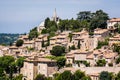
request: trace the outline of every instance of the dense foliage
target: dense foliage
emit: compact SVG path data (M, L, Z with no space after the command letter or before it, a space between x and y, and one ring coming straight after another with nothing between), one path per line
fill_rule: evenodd
M115 79L116 80L120 80L120 71L119 71L116 76Z
M109 18L108 14L106 13L102 10L97 10L97 11L93 13L89 11L83 11L78 13L77 16L77 20L74 20L73 18L69 20L68 19L64 20L60 20L60 23L58 25L59 30L62 31L66 30L79 31L83 29L81 28L86 28L87 30L91 32L96 28L106 28L107 24L107 21Z
M38 36L37 27L36 27L31 30L30 31L29 36L28 36L31 41L33 38L37 38Z
M65 51L65 47L57 45L58 46L54 46L51 51L51 54L55 56L60 56L64 55Z
M101 59L96 62L97 64L97 66L105 66L106 64L106 63L105 59Z
M18 39L19 35L20 34L10 34L0 33L0 44L6 45L10 45L11 44Z
M79 50L80 48L80 39L78 42L77 48L78 47Z
M100 73L99 80L113 80L113 74L106 71L104 71Z
M63 56L47 56L45 57L52 60L56 60L57 62L58 69L59 69L65 66L66 60L67 59Z
M57 59L57 63L58 69L59 69L65 66L66 60L66 59L62 57Z
M14 78L13 75L15 72L16 74L19 69L17 68L21 68L23 65L23 59L19 58L20 59L15 60L15 58L11 56L3 56L5 57L0 57L0 78L2 79L6 78L4 79L8 78L13 79ZM9 76L7 75L5 74L9 74Z
M120 46L117 44L113 44L113 51L118 52L119 55L120 53Z
M16 46L18 47L22 46L24 42L23 40L19 39L18 41L17 39Z
M90 80L92 79L83 72L79 70L78 70L73 74L69 71L64 71L63 73L59 74L55 77L55 80Z
M47 79L44 75L40 74L38 74L34 80L47 80Z
M42 30L41 34L45 34L49 33L50 34L50 38L51 37L55 36L55 32L58 30L57 23L54 21L50 21L50 19L48 18L45 19L45 25L44 23L45 29Z
M98 44L97 49L99 49L103 46L108 45L108 41L98 41Z
M117 56L115 63L116 61L116 64L119 64L120 62L120 54L118 58Z

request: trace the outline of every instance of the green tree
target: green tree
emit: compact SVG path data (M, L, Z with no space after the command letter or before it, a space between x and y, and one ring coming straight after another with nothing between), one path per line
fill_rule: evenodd
M2 56L4 57L0 57L0 67L4 70L6 74L9 74L9 78L12 79L13 78L13 74L15 71L15 61L14 57L10 56Z
M23 57L21 57L17 59L16 64L16 65L18 68L19 73L20 73L20 69L23 67L24 59L26 58Z
M119 55L120 53L120 46L117 44L113 44L113 50L114 52L118 52Z
M37 27L36 27L31 30L30 31L29 36L28 36L31 41L33 38L37 38L38 36Z
M77 70L76 72L75 70L74 76L74 80L79 80L83 78L84 76L85 78L85 73L79 70Z
M66 59L64 58L58 58L57 61L57 65L59 69L65 66Z
M34 80L46 80L47 79L44 75L40 74L38 74Z
M65 71L57 76L55 79L56 80L72 80L72 73L71 72L66 70L67 71Z
M41 32L41 34L47 34L48 32L48 30L47 29L43 29Z
M72 73L69 71L64 71L61 75L62 80L72 80Z
M54 37L55 36L55 32L51 31L53 32L50 32L49 36L50 34L50 37Z
M100 74L99 79L102 80L112 80L110 73L106 71L102 71Z
M116 76L115 80L120 80L120 71L119 71Z
M119 64L120 62L120 54L118 58L116 58L116 62L115 60L116 64Z
M19 75L13 78L12 80L22 80L23 76L24 75L20 74Z
M105 41L98 41L98 44L97 49L99 49L103 46L108 45L108 41L107 40Z
M90 76L85 76L80 80L92 80Z
M70 38L70 43L72 40L72 32L71 34L70 32L68 37Z
M94 13L91 14L93 15L91 20L90 23L90 30L92 31L96 28L106 28L107 26L107 21L109 18L108 14L106 13L102 10L98 10Z
M46 29L48 25L48 22L50 22L50 19L47 17L45 20L45 24L44 25Z
M83 12L79 12L77 15L77 20L81 21L85 20L89 22L90 22L90 21L92 17L92 13L89 11L81 11Z
M106 63L105 59L101 59L96 62L97 64L97 66L105 66L106 64Z
M23 40L19 39L18 41L17 39L16 46L18 47L22 46L24 42Z
M72 45L70 48L70 50L75 50L75 48L76 50L75 45Z
M116 29L117 27L117 31L120 35L120 24L116 23L114 26L115 26Z
M51 51L51 54L55 56L60 56L64 54L65 52L65 47L57 45L58 46L54 46Z
M42 42L42 47L45 47L45 43L43 39Z
M80 39L78 42L77 48L78 47L79 50L80 48Z
M0 67L0 77L1 79L4 75L5 77L4 69Z

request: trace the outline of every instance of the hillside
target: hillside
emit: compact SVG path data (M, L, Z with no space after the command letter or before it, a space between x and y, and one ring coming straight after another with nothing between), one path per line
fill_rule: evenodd
M9 45L9 44L14 42L15 41L16 41L19 36L19 34L10 34L4 33L0 33L0 44Z

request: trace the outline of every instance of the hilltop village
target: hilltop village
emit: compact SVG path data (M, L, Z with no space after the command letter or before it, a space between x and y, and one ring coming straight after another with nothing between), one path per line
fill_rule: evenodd
M120 22L120 18L116 18L108 19L106 21L106 27L102 26L103 27L97 27L89 29L87 26L89 25L84 21L83 22L84 26L79 29L77 29L78 24L72 18L70 23L75 22L75 26L64 25L64 21L66 25L68 20L64 20L60 19L61 18L57 16L56 9L52 18L48 18L44 21L40 23L40 25L31 30L29 34L20 35L17 41L14 42L12 46L0 46L0 55L1 57L8 56L12 56L16 60L20 58L24 58L23 65L19 68L19 72L14 73L14 71L12 76L15 76L19 74L22 74L22 80L35 80L37 75L41 74L45 76L45 77L49 77L52 78L48 80L53 80L54 74L59 73L57 74L64 73L64 71L71 71L69 72L74 73L78 70L85 73L86 77L90 77L87 79L88 78L80 79L80 80L99 80L102 71L104 73L103 71L109 72L117 75L119 73L120 69L120 63L119 65L120 59L120 36L119 32ZM43 79L36 79L37 80L45 80ZM21 62L17 65L19 66L22 62ZM113 80L119 80L117 79L110 79ZM59 23L63 21L63 24ZM59 24L61 26L56 26ZM1 67L2 63L0 63ZM58 80L60 79L56 79L54 80ZM9 63L10 62L6 63L9 64ZM54 24L56 25L51 25ZM79 80L79 79L75 79L78 80Z

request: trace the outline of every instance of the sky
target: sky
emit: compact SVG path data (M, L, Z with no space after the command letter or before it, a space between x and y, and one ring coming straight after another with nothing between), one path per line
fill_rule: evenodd
M31 29L37 26L43 21L44 21L46 17L52 17L55 9L56 7L57 15L62 19L69 19L73 18L76 19L77 15L78 12L83 11L88 11L95 12L97 10L101 9L105 12L109 14L110 18L115 18L113 17L120 18L120 0L0 0L0 33L28 33L30 30Z

